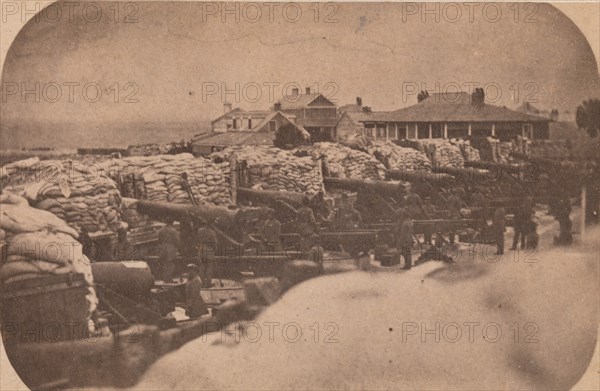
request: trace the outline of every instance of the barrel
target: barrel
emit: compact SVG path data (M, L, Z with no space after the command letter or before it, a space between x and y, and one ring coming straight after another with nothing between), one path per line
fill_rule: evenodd
M147 263L142 261L123 261L121 262L103 262L91 263L92 274L96 285L101 285L127 297L135 297L144 296L148 294L154 285L154 278L150 269Z

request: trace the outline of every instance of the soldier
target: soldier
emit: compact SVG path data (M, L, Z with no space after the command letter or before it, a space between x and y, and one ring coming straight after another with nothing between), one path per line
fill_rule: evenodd
M422 207L423 212L428 219L434 218L436 213L435 206L431 202L431 197L427 196L424 200ZM428 227L424 235L424 239L426 244L432 244L433 227Z
M533 209L531 197L527 197L521 206L516 209L513 222L514 230L513 242L511 250L516 250L518 245L519 239L521 240L521 244L520 248L524 250L526 241L525 234L525 228L528 224L533 214Z
M268 209L267 216L263 223L261 234L263 241L269 251L282 251L281 240L281 223L275 218L273 209Z
M199 275L199 269L197 265L193 264L187 264L188 280L185 287L186 293L186 303L187 305L186 314L189 318L193 319L209 313L205 303L201 295L201 290L203 286L203 282Z
M208 288L212 287L212 280L214 272L215 261L213 257L217 255L218 247L218 242L216 233L212 230L207 222L203 220L199 220L200 227L197 231L196 235L197 245L196 244L198 261L200 267L203 287Z
M565 195L561 195L557 200L554 210L555 218L559 223L560 228L560 232L558 237L554 236L554 244L567 245L572 243L572 223L570 219L571 207L569 198Z
M411 252L413 240L413 223L408 214L405 210L401 209L397 214L397 223L396 227L397 237L397 245L400 255L404 258L405 262L404 269L408 270L412 268L412 254Z
M461 212L461 208L463 204L462 198L460 196L461 191L457 188L452 190L451 195L447 198L448 209L450 212L450 219L461 219L462 217ZM454 244L455 240L456 233L453 229L449 234L449 240L450 244Z
M136 252L134 246L131 245L128 239L128 230L126 226L122 226L117 230L118 238L118 242L116 248L114 260L118 261L133 260L137 258Z
M409 193L405 198L406 208L409 215L412 219L421 219L424 217L422 201L420 197L411 186Z
M343 193L342 196L340 206L337 213L337 224L339 228L344 229L351 229L359 227L362 223L362 217L359 211L355 209L347 193Z
M173 219L168 218L166 224L158 233L158 239L160 251L159 255L160 259L160 263L161 279L166 282L172 281L173 276L175 269L175 260L177 256L177 251L179 243L179 234L173 225Z
M497 248L496 255L500 255L504 254L504 233L506 230L505 221L505 217L506 213L504 208L500 207L496 209L494 214L492 224L492 228Z

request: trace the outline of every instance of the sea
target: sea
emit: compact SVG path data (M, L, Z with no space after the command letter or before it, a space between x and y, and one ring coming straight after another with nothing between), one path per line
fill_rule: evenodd
M96 123L82 123L62 122L58 123L44 122L4 123L0 124L0 153L10 150L73 150L79 148L126 148L130 145L143 144L162 144L171 142L188 141L195 135L209 131L211 127L209 120L194 122L118 122Z

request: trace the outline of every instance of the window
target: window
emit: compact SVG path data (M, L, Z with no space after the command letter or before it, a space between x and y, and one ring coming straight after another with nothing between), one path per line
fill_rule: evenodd
M269 132L275 132L276 130L276 121L269 121Z
M377 128L377 138L385 138L386 136L386 130L384 125L378 125Z
M237 119L235 118L233 118L233 129L237 129L238 128L237 123Z
M419 123L418 125L417 123L418 129L418 138L421 139L428 139L429 137L429 124L427 123Z
M252 129L252 118L248 118L248 129Z
M433 123L431 124L432 128L432 138L443 138L443 127L441 123Z

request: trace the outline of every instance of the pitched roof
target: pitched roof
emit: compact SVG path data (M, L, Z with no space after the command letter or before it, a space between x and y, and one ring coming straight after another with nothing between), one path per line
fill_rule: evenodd
M388 113L386 112L369 112L362 111L358 112L346 112L341 116L345 115L355 122L368 121L373 118L378 118L380 114Z
M193 144L198 145L223 146L242 145L272 145L275 138L276 132L264 131L259 131L271 121L275 116L280 115L287 119L290 124L295 127L301 132L305 139L308 139L311 135L301 126L293 122L292 117L281 112L270 111L268 116L263 119L257 126L253 127L253 130L239 131L232 130L225 132L211 132L205 136L193 139Z
M371 116L359 121L403 122L539 122L550 121L546 118L527 114L501 107L488 104L476 104L471 102L467 93L458 93L453 96L447 95L433 94L418 104L394 111L375 113Z
M311 93L309 94L304 94L286 95L281 98L278 102L281 106L281 110L299 109L305 107L309 105L314 101L321 96L328 101L330 101L319 93Z
M341 106L337 109L340 113L349 112L361 112L363 111L363 107L357 104L348 104Z

